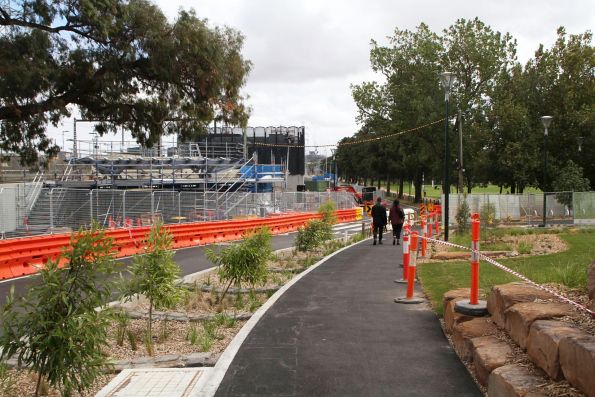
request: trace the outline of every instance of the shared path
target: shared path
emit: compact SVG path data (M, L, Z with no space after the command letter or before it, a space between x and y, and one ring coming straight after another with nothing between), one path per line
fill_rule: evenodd
M481 396L479 389L449 344L442 331L439 320L426 304L411 305L394 303L394 298L405 296L405 286L394 282L401 272L399 265L402 255L401 246L393 246L387 232L383 245L373 246L369 239L335 254L310 272L288 289L263 315L245 339L226 369L218 388L214 388L215 396Z

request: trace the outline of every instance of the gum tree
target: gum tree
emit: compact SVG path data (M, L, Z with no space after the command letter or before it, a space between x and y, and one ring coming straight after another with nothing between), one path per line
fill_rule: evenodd
M69 246L58 260L48 262L40 272L38 281L27 292L25 296L15 297L13 289L2 309L2 334L0 338L0 361L16 355L19 364L30 368L38 374L36 392L39 396L42 380L60 389L63 396L69 396L75 392L81 392L91 385L104 368L107 358L103 351L108 339L108 327L111 314L106 305L111 295L113 284L109 277L115 270L111 241L98 226L94 225L90 230L73 234ZM63 266L58 264L64 260Z
M12 10L0 5L0 24L9 32L0 37L0 122L0 149L20 154L22 162L35 162L38 150L51 155L57 152L44 132L49 123L56 126L77 107L84 119L105 120L95 126L98 133L114 132L119 125L125 128L143 145L152 146L164 132L164 119L177 119L176 131L187 139L215 118L231 124L245 125L248 113L240 93L251 64L242 57L243 36L233 29L212 27L192 11L180 11L174 21L170 22L158 7L148 0L61 1L27 0L12 3Z
M182 289L175 284L180 275L180 268L173 259L174 253L171 249L173 238L162 222L157 222L152 227L146 240L144 251L134 257L129 270L132 278L126 283L124 298L130 299L137 294L141 294L149 300L149 314L147 324L148 341L152 341L152 315L154 309L165 308L171 308L183 299Z

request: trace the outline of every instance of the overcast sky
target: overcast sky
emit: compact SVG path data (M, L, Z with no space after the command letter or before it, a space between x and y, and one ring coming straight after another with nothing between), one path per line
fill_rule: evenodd
M453 0L449 1L345 0L156 0L158 4L171 20L180 8L196 10L198 16L209 20L211 25L227 25L241 31L245 36L244 56L253 62L253 69L248 79L244 92L250 96L248 103L252 109L249 126L306 126L306 142L310 145L333 144L343 137L352 135L359 129L355 122L356 110L351 96L350 85L375 79L369 68L370 39L374 39L382 43L396 29L413 29L424 21L437 34L460 18L472 19L476 16L495 30L511 33L518 42L518 59L524 64L541 42L549 49L555 40L557 27L565 26L568 33L581 33L595 26L595 1L591 0L507 0L493 1ZM61 131L66 130L66 139L72 130L72 121L65 121L64 127L51 133L61 145ZM83 137L88 136L91 126L78 125L78 129Z

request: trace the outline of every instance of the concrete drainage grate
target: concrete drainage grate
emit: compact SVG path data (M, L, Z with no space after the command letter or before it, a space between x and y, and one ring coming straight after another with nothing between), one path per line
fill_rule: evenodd
M128 369L124 370L97 394L96 397L188 397L198 392L207 379L212 368L203 368L162 368Z

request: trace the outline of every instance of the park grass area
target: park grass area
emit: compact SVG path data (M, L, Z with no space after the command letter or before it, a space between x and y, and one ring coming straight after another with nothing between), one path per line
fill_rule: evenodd
M564 285L570 288L585 289L586 295L587 269L595 257L595 229L567 229L558 235L568 244L569 249L563 252L547 255L514 258L499 260L499 262L538 283L555 283ZM464 262L439 262L419 264L417 269L421 284L435 311L438 315L443 316L442 298L444 293L452 289L469 287L470 279L470 270L469 261ZM492 286L520 280L514 276L505 272L486 262L481 262L480 269L480 287L484 295L488 293ZM507 233L519 233L519 229L501 229L494 232L503 235ZM531 234L540 232L529 229Z
M500 188L495 185L488 185L483 187L481 186L473 187L471 194L500 194ZM426 193L426 198L440 199L442 190L440 185L435 185L433 188L432 185L424 185L424 190ZM405 184L403 190L404 193L410 194L414 194L414 186L409 184ZM534 188L528 187L524 189L523 194L534 193L541 193L541 190ZM398 184L391 184L391 192L398 192ZM451 185L451 194L456 194L456 185ZM502 193L504 194L511 190L503 188Z

